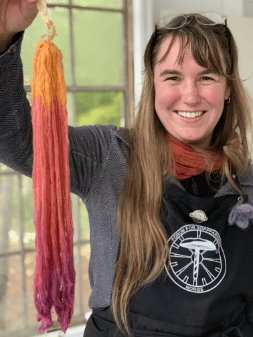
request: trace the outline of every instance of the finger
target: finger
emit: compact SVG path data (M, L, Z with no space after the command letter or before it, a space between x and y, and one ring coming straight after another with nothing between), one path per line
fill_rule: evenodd
M26 0L27 2L28 3L32 5L36 5L38 0Z

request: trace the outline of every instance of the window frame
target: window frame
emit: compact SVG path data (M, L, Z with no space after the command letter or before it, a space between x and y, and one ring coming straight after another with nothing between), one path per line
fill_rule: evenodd
M111 91L123 91L124 102L123 115L121 118L121 127L127 126L130 119L133 115L134 105L134 76L133 53L133 39L132 16L132 0L123 0L123 8L119 9L73 6L71 0L69 0L69 4L64 5L58 4L47 4L48 8L63 7L69 10L70 33L71 61L72 85L66 87L66 92L73 95L72 100L73 104L72 109L74 118L72 126L76 126L76 117L75 92L89 92L100 91L104 92ZM90 10L109 12L118 12L123 14L123 47L124 53L123 57L124 75L124 82L122 86L96 86L92 87L86 86L74 86L74 67L73 28L72 9ZM23 208L22 185L22 174L6 167L5 171L0 171L0 176L5 176L10 175L17 176L18 180L18 221L20 248L14 251L0 253L0 258L16 255L21 257L21 288L22 312L23 318L22 323L22 328L14 331L8 330L1 331L1 337L16 337L17 333L23 337L39 336L38 325L41 326L41 322L33 325L28 325L27 314L27 310L25 274L25 255L31 252L35 252L35 249L28 249L24 247L23 240L24 234L23 225L24 221ZM87 323L87 315L82 310L81 270L80 251L82 245L86 243L90 243L90 240L80 240L80 205L82 201L77 195L72 195L74 205L73 212L73 220L75 227L74 247L77 247L78 254L77 255L76 265L78 266L76 272L76 279L79 280L79 295L76 299L78 308L73 316L69 327L75 327ZM59 323L55 322L54 326L43 333L50 333L54 331L60 331ZM26 92L31 92L31 85L24 85Z

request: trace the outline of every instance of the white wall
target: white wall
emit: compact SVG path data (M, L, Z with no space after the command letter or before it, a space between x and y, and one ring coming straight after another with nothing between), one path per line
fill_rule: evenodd
M180 0L174 1L158 0L154 0L154 14L155 22L158 23L159 17L167 11L178 11L182 13L191 13L195 12L199 13L204 12L213 12L218 13L222 15L244 16L244 0L211 0L213 1L207 0Z
M253 17L253 0L245 0L244 3L244 14L245 12L244 16L249 17Z
M132 0L133 7L132 11L133 23L133 29L134 41L133 45L134 57L134 86L135 104L135 108L139 101L141 93L143 80L144 80L144 63L143 59L146 46L153 32L154 28L154 19L153 4L153 0Z

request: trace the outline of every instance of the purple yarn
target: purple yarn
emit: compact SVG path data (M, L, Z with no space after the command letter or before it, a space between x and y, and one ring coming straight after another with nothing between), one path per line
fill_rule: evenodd
M253 208L251 205L247 204L242 204L234 207L231 212L228 219L229 225L233 225L234 223L240 228L244 229L248 227L249 222L249 218L252 219L253 219Z

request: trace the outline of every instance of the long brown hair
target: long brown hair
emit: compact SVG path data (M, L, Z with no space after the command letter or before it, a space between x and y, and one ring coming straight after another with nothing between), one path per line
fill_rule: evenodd
M202 149L187 143L193 149L202 154L207 168L210 164L207 155L208 151L215 151L222 161L221 169L216 172L222 177L222 184L226 177L235 190L242 196L242 192L233 181L226 156L234 163L233 169L237 176L245 178L248 166L252 169L250 157L252 143L249 151L246 137L248 128L252 140L252 119L251 115L252 101L239 76L238 67L238 50L234 39L230 30L223 25L205 26L197 23L195 18L189 18L182 28L169 30L156 27L147 45L144 56L145 74L142 93L136 116L131 120L129 126L122 129L129 144L129 155L127 161L127 169L118 198L118 221L115 229L120 232L121 240L120 254L116 264L115 275L112 292L112 310L118 327L122 330L122 321L129 337L133 336L128 328L127 315L131 299L139 289L152 283L160 277L164 269L164 261L169 261L168 237L160 218L161 204L163 200L169 211L173 213L171 206L163 197L163 187L167 178L170 182L171 176L163 174L169 164L175 172L175 162L168 138L168 133L156 114L155 105L154 70L162 43L171 35L172 39L167 51L161 61L166 57L170 50L176 37L180 38L179 64L183 63L184 56L183 52L190 42L193 57L200 66L217 70L219 74L226 78L227 87L231 88L230 96L231 102L224 106L224 111L214 130L211 143L208 148ZM172 27L181 20L179 15L165 26ZM201 16L205 23L215 23L209 19L199 14L190 14ZM205 172L209 187L211 170ZM183 46L184 38L188 41Z

